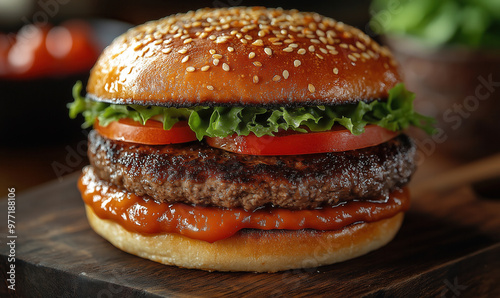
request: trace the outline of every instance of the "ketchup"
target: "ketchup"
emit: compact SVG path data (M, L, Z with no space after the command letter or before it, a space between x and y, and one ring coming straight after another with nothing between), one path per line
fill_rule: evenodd
M363 222L372 222L395 216L397 213L406 211L409 207L409 194L406 188L392 192L389 196L377 198L369 201L354 201L344 202L338 205L309 210L292 210L274 207L265 207L250 211L239 208L226 208L195 206L182 203L160 203L152 199L135 195L119 189L115 186L99 179L90 171L86 169L80 179L78 185L85 204L92 208L99 218L115 221L129 231L145 234L176 233L195 239L212 242L230 237L242 229L247 228L266 230L277 229L297 230L302 229L329 230L337 230L354 223Z

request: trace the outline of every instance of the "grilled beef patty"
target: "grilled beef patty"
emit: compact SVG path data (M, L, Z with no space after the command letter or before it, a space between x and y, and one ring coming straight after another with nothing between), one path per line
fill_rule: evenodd
M294 156L257 156L237 154L210 147L203 142L196 142L156 146L136 144L106 139L93 130L89 135L89 159L98 177L138 195L151 197L159 201L169 203L180 202L223 207L242 207L248 210L271 204L275 206L291 209L309 209L338 203L342 201L368 199L388 194L392 191L405 185L409 180L415 169L414 159L415 147L411 140L405 135L401 135L383 144L368 148L350 151Z

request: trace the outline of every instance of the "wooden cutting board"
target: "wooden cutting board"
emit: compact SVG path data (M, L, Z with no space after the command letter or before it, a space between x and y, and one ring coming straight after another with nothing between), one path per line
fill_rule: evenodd
M393 241L385 247L356 259L333 265L310 269L295 270L270 274L209 272L176 268L159 264L127 254L115 248L92 231L86 221L83 205L76 187L77 175L70 175L59 181L52 182L29 192L16 194L16 291L10 291L6 287L9 248L3 242L0 248L0 296L45 297L115 297L133 296L144 297L177 296L307 296L314 295L337 296L407 296L475 297L480 296L500 297L500 200L479 199L467 185L444 194L426 194L415 199L401 230ZM7 202L4 198L0 203L1 240L6 242Z

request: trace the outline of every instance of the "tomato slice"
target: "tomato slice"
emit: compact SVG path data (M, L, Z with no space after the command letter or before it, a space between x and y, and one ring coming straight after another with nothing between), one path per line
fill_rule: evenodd
M258 137L253 134L246 136L240 136L234 135L229 137L221 138L214 137L206 139L208 144L213 147L236 153L254 155L295 155L346 151L364 148L377 145L387 141L399 134L375 125L366 125L365 132L359 135L354 135L348 130L341 126L336 126L329 131L319 132L300 133L295 131L278 133L274 136L266 136Z
M103 136L115 140L151 145L158 145L189 142L197 140L195 133L190 128L187 121L179 121L169 130L164 130L161 122L153 120L148 120L145 125L131 119L125 118L112 122L106 126L100 126L97 120L94 125L94 129L98 131Z

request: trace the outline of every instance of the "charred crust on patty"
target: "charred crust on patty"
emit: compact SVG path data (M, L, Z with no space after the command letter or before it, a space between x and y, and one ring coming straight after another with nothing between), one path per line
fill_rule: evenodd
M156 146L143 145L110 140L93 131L89 135L89 159L98 177L136 194L167 203L181 202L201 205L225 207L241 207L250 210L269 204L279 207L291 209L308 209L337 204L342 201L368 199L388 194L392 191L407 184L415 169L415 145L406 135L401 135L383 144L363 149L341 152L295 156L257 156L237 154L210 147L203 142Z
M200 106L209 107L260 107L269 109L280 108L314 107L326 105L324 100L309 100L306 104L294 101L290 99L280 103L269 104L249 103L244 101L231 103L217 103L210 101L200 103ZM190 108L196 104L190 103L179 103L165 99L160 102L152 102L150 103L145 100L141 100L117 98L113 98L109 99L96 96L92 94L87 94L86 98L93 101L111 104L136 105L143 106L155 106L169 108ZM370 103L374 101L379 101L383 102L387 101L387 98L375 98L373 99L353 99L352 102L338 102L334 100L329 100L331 106L339 106L349 104L355 105L361 102Z

